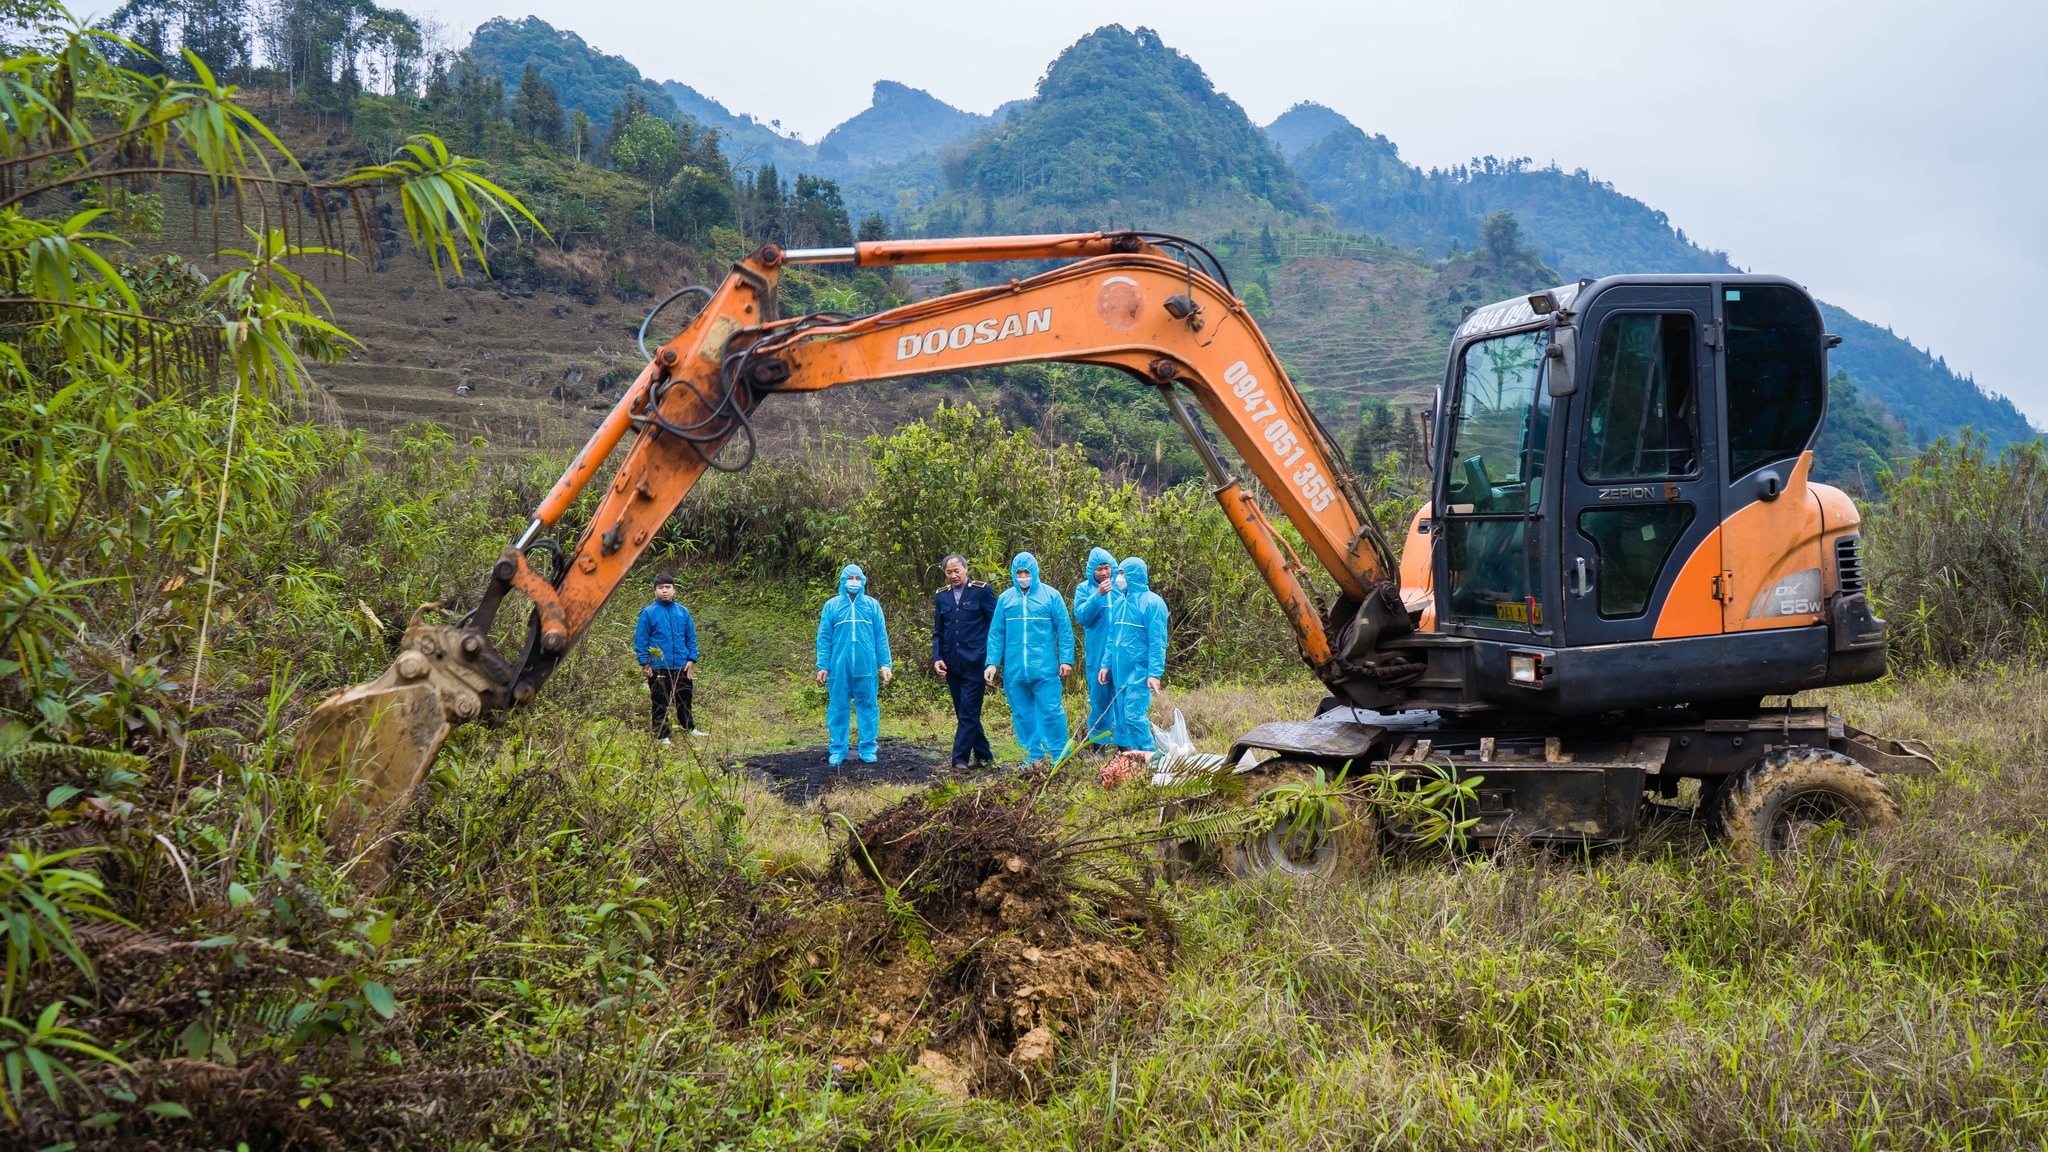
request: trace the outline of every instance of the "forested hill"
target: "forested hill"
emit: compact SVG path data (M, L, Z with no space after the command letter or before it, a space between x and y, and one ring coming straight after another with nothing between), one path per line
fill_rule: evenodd
M1311 104L1295 106L1265 130L1286 153L1314 195L1346 225L1441 256L1453 245L1467 250L1478 243L1480 222L1489 212L1513 211L1547 262L1570 278L1634 271L1706 272L1735 270L1725 253L1704 249L1671 225L1667 215L1594 179L1583 169L1568 173L1555 168L1535 168L1528 159L1483 158L1455 168L1425 171L1401 159L1397 146L1383 135L1369 135L1332 110Z
M1832 366L1849 374L1868 398L1877 400L1902 421L1916 442L1923 443L1967 424L1995 443L2027 440L2039 434L2008 397L1988 393L1969 377L1959 376L1940 358L1887 329L1867 322L1823 301L1822 312L1829 331L1843 337L1842 345L1829 354Z
M1317 211L1308 190L1236 102L1216 89L1196 62L1163 43L1155 31L1110 25L1088 34L1060 54L1041 80L1034 98L1011 111L991 130L975 137L945 161L946 191L919 223L932 230L1097 227L1105 224L1191 227L1191 222L1239 223L1247 214L1281 212L1305 217Z
M887 80L875 82L871 106L833 129L819 142L817 154L822 162L860 167L903 160L920 153L930 152L992 123L992 118L956 109L922 90Z
M607 131L614 111L623 104L629 91L636 91L654 114L676 121L681 115L671 98L626 59L596 50L573 31L559 30L533 15L519 21L496 17L477 28L467 52L484 74L498 78L505 93L516 93L528 66L555 92L560 108L571 113L580 111L589 117L599 135Z
M1498 211L1513 212L1541 257L1568 279L1626 273L1734 271L1727 254L1697 245L1663 213L1580 171L1535 167L1526 159L1502 161L1490 156L1456 168L1425 171L1402 160L1395 144L1382 135L1369 135L1336 112L1318 105L1301 103L1267 126L1267 135L1288 155L1313 194L1345 224L1438 255L1477 245L1483 218ZM1899 335L1824 304L1829 329L1845 339L1830 361L1855 381L1863 398L1879 401L1920 440L1969 425L1996 442L2029 438L2036 432L2008 398L1992 395Z
M1303 150L1337 130L1351 126L1350 121L1339 113L1321 104L1304 101L1292 106L1265 128L1266 135L1282 150L1284 156L1291 161Z
M604 137L629 91L637 93L653 114L679 124L685 119L718 131L727 157L737 166L773 165L781 170L846 179L859 170L935 150L992 122L992 118L957 109L918 89L888 80L876 81L872 106L841 124L814 146L748 114L735 112L680 80L653 81L625 58L597 50L572 31L557 29L536 16L519 21L496 17L477 28L468 52L481 72L498 79L508 96L517 92L529 66L552 89L565 113L581 112L590 118L595 137Z
M1340 233L1364 233L1438 263L1481 246L1485 219L1511 212L1536 255L1565 279L1624 272L1733 270L1729 255L1696 243L1659 211L1587 173L1487 157L1455 168L1425 171L1407 162L1387 137L1367 133L1330 108L1302 102L1260 130L1231 97L1216 90L1199 65L1148 30L1108 25L1078 40L1050 64L1034 95L981 117L902 84L880 80L871 106L811 145L673 79L656 85L627 62L532 17L492 21L478 29L470 57L512 94L530 66L559 93L562 107L589 115L599 141L629 91L639 93L654 116L718 129L719 147L738 180L761 168L827 179L813 191L898 234L947 235L1139 225L1181 231L1246 252L1245 237L1279 237L1282 252L1319 252ZM1845 340L1833 362L1921 439L1972 425L1997 443L2035 434L2018 410L1891 332L1830 308L1829 323ZM1324 283L1319 307L1345 306L1331 296L1363 293L1338 277ZM1328 350L1332 357L1366 353L1362 346ZM675 219L709 219L695 209Z
M731 112L721 103L676 80L668 80L660 84L660 90L670 98L681 112L702 125L719 131L728 157L738 164L773 164L785 170L818 171L818 158L814 147L750 116Z

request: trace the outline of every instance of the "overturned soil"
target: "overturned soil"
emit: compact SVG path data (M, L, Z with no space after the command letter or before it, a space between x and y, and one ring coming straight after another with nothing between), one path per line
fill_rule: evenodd
M863 763L853 751L842 765L829 765L827 746L735 758L731 767L759 777L791 804L806 804L833 787L868 786L885 783L921 785L949 774L949 749L915 744L897 737L879 739L876 763Z
M1052 769L963 783L940 780L856 826L801 912L794 908L760 940L725 994L729 1022L751 1028L778 1024L794 1038L830 1054L840 1076L852 1082L877 1058L901 1059L944 1095L1043 1097L1059 1079L1059 1055L1085 1035L1121 1020L1148 1019L1156 1009L1174 948L1173 929L1150 896L1139 851L1075 853L1057 813L1067 808Z

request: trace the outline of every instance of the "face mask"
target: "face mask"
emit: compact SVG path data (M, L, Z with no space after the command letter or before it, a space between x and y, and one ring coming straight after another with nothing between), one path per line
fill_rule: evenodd
M1021 589L1028 590L1031 583L1031 576L1027 573L1019 573L1016 577L1017 586Z
M1119 572L1114 579L1114 587L1118 590L1125 590L1127 586L1126 578L1123 573Z
M846 583L846 587L849 594L858 594L862 588L862 582L858 580L850 580Z

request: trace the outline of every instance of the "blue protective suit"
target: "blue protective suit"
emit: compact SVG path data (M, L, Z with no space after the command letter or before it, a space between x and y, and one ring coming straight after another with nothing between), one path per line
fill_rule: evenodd
M1096 671L1107 668L1112 694L1112 740L1118 747L1154 750L1149 713L1152 695L1146 678L1164 676L1168 634L1168 608L1162 598L1150 591L1146 561L1132 556L1122 562L1119 571L1125 585L1111 606L1111 625L1107 645Z
M871 762L876 759L879 718L878 693L879 669L892 666L885 618L880 604L864 590L850 593L847 581L857 577L865 584L864 572L856 565L847 564L839 574L838 592L821 607L816 643L816 668L827 673L829 761L836 766L847 754L849 713L857 713L860 759Z
M1058 666L1074 662L1073 628L1065 600L1042 580L1037 559L1030 552L1021 552L1011 562L1012 585L998 599L988 638L987 665L1001 668L1016 733L1027 762L1064 756L1069 738ZM1018 568L1030 573L1029 588L1020 587L1016 574Z
M1096 547L1089 553L1082 579L1075 586L1073 605L1074 621L1084 629L1084 660L1082 666L1087 673L1088 722L1083 739L1084 744L1111 730L1111 719L1109 711L1112 692L1109 687L1098 683L1093 671L1099 667L1109 632L1111 604L1118 594L1100 592L1094 574L1100 565L1111 565L1113 575L1117 560L1107 549Z

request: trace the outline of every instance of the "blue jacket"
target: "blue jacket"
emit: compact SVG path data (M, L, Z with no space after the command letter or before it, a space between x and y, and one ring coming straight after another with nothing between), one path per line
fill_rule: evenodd
M1094 574L1099 565L1110 565L1114 577L1115 557L1107 550L1098 546L1089 553L1082 578L1075 587L1073 603L1073 618L1084 630L1085 667L1093 669L1099 666L1110 620L1109 610L1112 600L1118 595L1113 591L1106 595L1100 592Z
M1123 561L1119 569L1126 585L1113 607L1110 634L1099 668L1109 668L1114 683L1127 684L1149 677L1164 677L1168 635L1168 609L1163 599L1149 590L1149 572L1145 561L1134 556Z
M932 661L945 661L950 669L977 671L985 662L990 625L997 602L997 595L986 582L969 581L961 591L956 605L955 593L950 585L935 592L932 643Z
M841 571L838 584L839 592L825 602L821 609L816 639L816 667L836 679L858 681L875 679L881 667L892 667L885 616L879 603L863 589L856 593L848 593L847 581L859 577L865 586L864 572L856 565L848 564Z
M679 669L700 657L692 614L679 601L663 602L656 600L642 609L636 623L634 645L638 662L659 669ZM659 649L659 655L654 654L653 649Z
M1074 641L1072 625L1064 599L1042 580L1035 555L1022 551L1011 562L1012 586L1000 595L991 624L987 649L987 664L1002 667L1007 680L1026 683L1058 678L1058 665L1074 663ZM1021 567L1031 575L1029 590L1019 587L1014 573Z

